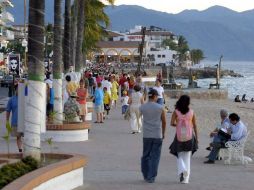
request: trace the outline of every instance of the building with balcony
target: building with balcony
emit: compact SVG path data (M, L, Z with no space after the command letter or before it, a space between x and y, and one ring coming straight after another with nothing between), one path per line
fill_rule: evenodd
M14 6L10 0L0 0L0 48L8 46L7 45L9 40L14 40L14 33L11 29L10 31L11 27L12 29L11 25L14 21L14 18L12 14L7 11L8 7L9 8L15 7Z

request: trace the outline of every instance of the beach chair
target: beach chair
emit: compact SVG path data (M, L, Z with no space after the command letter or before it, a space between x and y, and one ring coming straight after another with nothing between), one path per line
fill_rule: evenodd
M245 144L250 133L250 131L248 131L247 136L238 141L229 141L225 143L225 146L226 148L221 149L219 155L220 158L223 159L225 164L231 164L232 159L236 160L241 161L242 165L247 164L252 161L249 157L245 156L244 157L244 152ZM228 159L225 159L226 158Z

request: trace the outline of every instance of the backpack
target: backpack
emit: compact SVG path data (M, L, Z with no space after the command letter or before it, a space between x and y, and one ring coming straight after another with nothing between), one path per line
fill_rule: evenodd
M192 110L188 110L190 111L184 115L179 111L175 109L178 120L176 128L176 132L177 140L180 142L184 142L188 141L192 139L192 133L193 123L192 125L193 112Z

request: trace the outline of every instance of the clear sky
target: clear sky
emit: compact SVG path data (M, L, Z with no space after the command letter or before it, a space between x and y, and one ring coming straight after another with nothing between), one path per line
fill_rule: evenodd
M139 5L149 9L152 9L165 12L172 13L178 13L186 9L192 9L203 10L215 5L218 5L226 7L236 11L241 12L247 10L254 9L254 0L115 0L115 4L118 5L126 4L131 5Z

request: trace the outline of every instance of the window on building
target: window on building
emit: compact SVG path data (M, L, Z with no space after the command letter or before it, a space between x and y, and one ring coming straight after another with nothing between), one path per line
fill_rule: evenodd
M161 58L161 55L157 55L158 58Z
M162 54L162 58L165 58L167 56L163 55Z
M120 38L120 41L124 41L124 38Z

